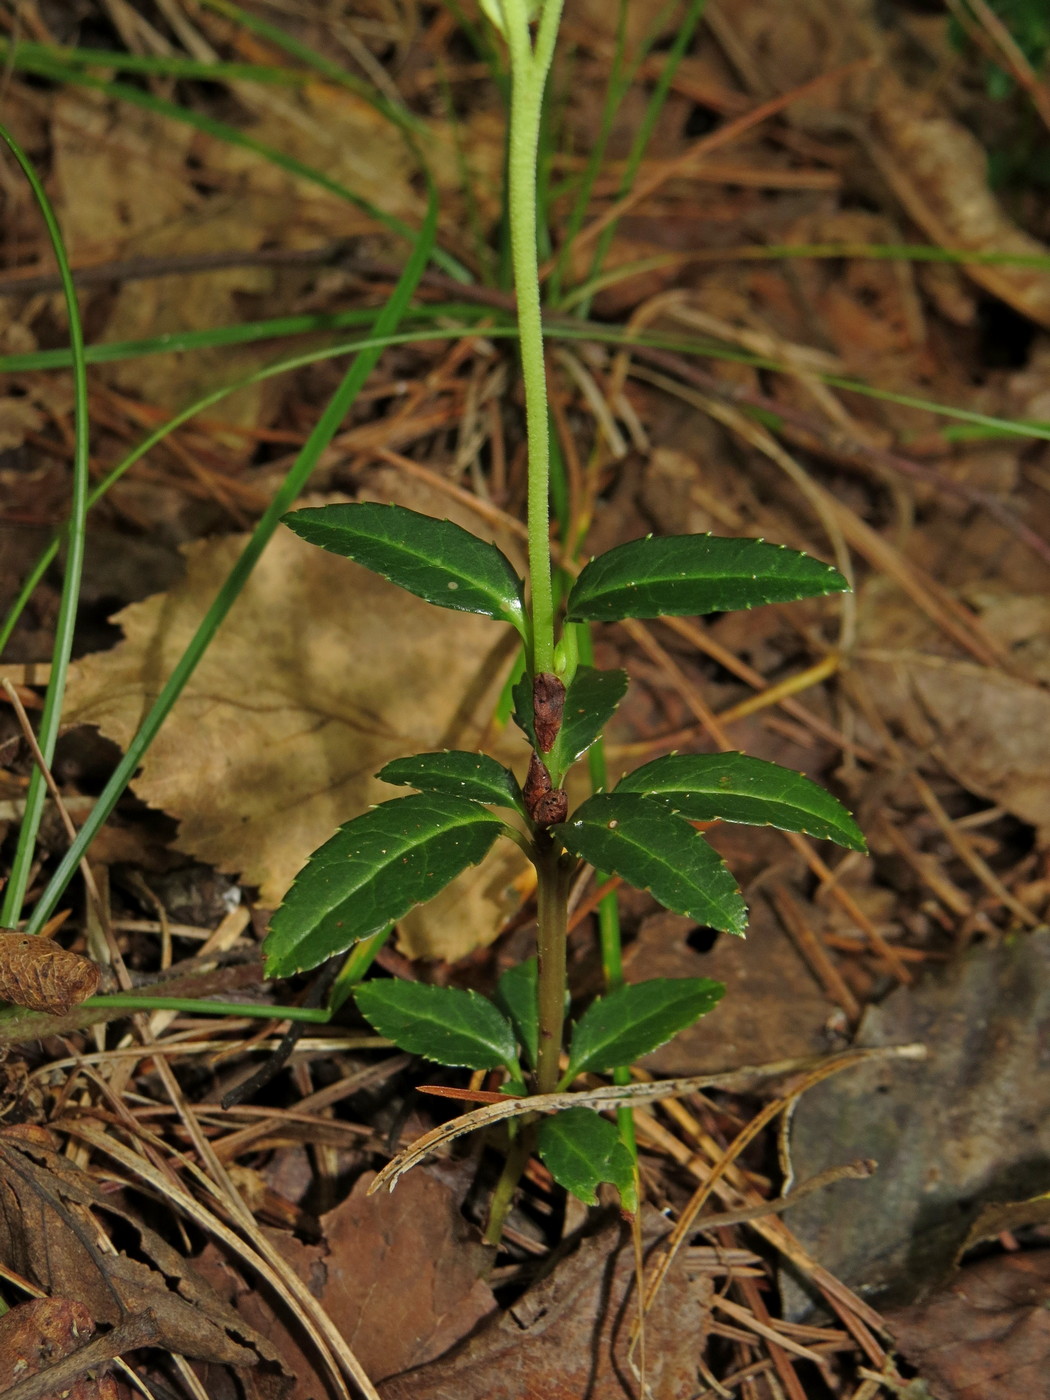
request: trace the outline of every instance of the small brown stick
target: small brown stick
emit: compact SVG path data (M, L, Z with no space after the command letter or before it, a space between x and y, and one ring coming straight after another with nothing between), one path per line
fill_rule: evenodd
M860 1020L862 1008L784 885L775 884L770 887L770 896L783 925L795 943L798 950L831 999L839 1005L854 1026Z

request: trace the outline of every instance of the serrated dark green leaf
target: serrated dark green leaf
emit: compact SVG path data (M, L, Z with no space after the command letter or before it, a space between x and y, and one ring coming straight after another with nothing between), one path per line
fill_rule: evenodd
M625 694L628 683L627 672L620 670L601 670L581 665L568 685L561 729L547 758L547 764L556 785L560 785L561 778L571 765L587 751L600 735Z
M699 924L742 935L746 924L746 909L735 881L719 856L687 822L670 812L664 804L638 794L596 794L579 807L568 822L558 828L558 835L568 850L601 870L617 874L636 887L648 890L669 909L695 919Z
M748 608L771 602L782 602L849 590L846 581L834 568L806 555L762 541L699 535L647 537L621 545L590 561L580 573L567 599L567 618L572 621L611 621L629 618L694 615Z
M630 984L597 999L582 1015L574 1030L564 1082L568 1083L583 1071L606 1072L629 1064L659 1047L713 1008L725 993L725 984L709 979L665 979Z
M540 1156L556 1181L587 1205L597 1205L596 1187L603 1182L611 1183L619 1190L623 1208L632 1214L637 1208L637 1198L631 1154L622 1141L617 1127L589 1108L579 1107L565 1110L544 1119L539 1127L537 1144Z
M509 622L527 639L524 586L506 556L496 547L450 521L438 519L391 504L356 502L301 509L283 516L284 523L308 542L357 562L413 594L439 606L483 615Z
M267 977L278 977L314 967L404 915L414 905L430 899L462 871L481 860L502 828L501 822L483 807L463 798L431 793L393 799L342 826L331 839L313 853L273 917L263 948Z
M538 1007L537 998L538 976L538 959L534 956L508 968L499 978L496 987L496 1002L511 1021L525 1058L530 1067L535 1067L538 1056Z
M491 1002L476 992L404 981L377 979L364 983L353 992L360 1012L380 1034L387 1037L402 1049L445 1065L487 1070L502 1065L521 1078L512 1025Z
M534 725L532 690L533 686L532 679L526 670L511 688L511 697L513 705L512 716L515 722L525 735L531 747L539 752Z
M825 789L791 769L736 752L705 755L668 755L652 761L623 778L614 791L640 793L660 800L688 819L702 821L718 820L753 825L767 825L834 841L848 848L865 851L865 839L847 809Z
M376 776L393 785L411 786L423 791L441 792L524 812L524 806L521 790L513 773L488 755L463 751L448 750L415 755L395 760L385 766Z

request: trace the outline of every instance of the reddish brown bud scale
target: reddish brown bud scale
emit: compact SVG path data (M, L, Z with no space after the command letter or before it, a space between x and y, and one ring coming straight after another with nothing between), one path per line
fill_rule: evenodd
M553 826L564 822L568 814L568 799L567 792L563 789L554 789L544 796L538 804L534 820L539 824L545 826Z
M568 811L568 798L564 789L554 789L548 770L537 754L533 752L523 791L526 809L530 818L538 825L547 826L558 824L565 821Z
M561 727L566 694L565 686L557 676L549 673L537 673L533 683L533 715L536 738L540 750L545 753L551 751Z
M61 948L45 937L29 935L12 930L0 929L0 1000L35 1011L58 1015L64 1014L93 994L98 989L100 970L95 963L84 957Z

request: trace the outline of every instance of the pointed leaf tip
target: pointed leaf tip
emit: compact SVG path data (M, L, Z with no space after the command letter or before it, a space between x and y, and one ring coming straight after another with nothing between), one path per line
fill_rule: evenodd
M619 546L589 561L578 577L567 600L567 617L572 621L612 621L624 619L707 614L849 590L846 580L832 566L795 551L759 540L718 537L709 534L641 538Z
M671 754L658 758L625 776L617 786L616 793L638 793L659 801L689 820L706 821L718 820L753 825L767 825L835 842L850 849L866 851L865 838L848 810L823 787L793 770L740 753L713 754Z
M662 978L630 984L597 999L581 1016L573 1034L565 1082L585 1071L606 1072L632 1063L665 1043L715 1007L725 993L725 985L712 979Z
M438 519L393 504L354 502L299 509L283 517L283 522L304 540L358 563L426 601L441 607L478 614L509 622L527 640L524 586L506 556L495 546L446 519Z
M507 1019L491 1002L477 992L390 979L373 979L356 988L354 994L359 1010L376 1030L403 1049L445 1065L483 1070L504 1066L520 1079L513 1029Z
M649 890L666 908L693 918L706 926L741 935L746 928L746 908L736 882L720 857L688 823L668 810L666 804L637 793L598 793L581 805L566 824L558 828L559 837L568 850L601 870L614 873L639 888Z
M499 819L471 800L439 793L425 793L385 802L344 825L312 855L274 915L263 948L267 977L279 977L311 968L401 918L413 905L429 900L462 871L481 860L503 827Z

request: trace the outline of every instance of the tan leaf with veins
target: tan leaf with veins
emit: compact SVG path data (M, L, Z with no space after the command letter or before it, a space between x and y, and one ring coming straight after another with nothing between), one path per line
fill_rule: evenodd
M391 758L440 747L478 747L509 663L512 631L490 620L430 606L347 560L326 553L280 528L144 760L133 789L145 801L179 819L178 847L259 887L262 904L275 908L309 855L343 823L375 803L407 794L372 776ZM126 747L244 546L244 535L199 542L188 549L186 579L171 591L131 606L116 615L126 637L115 649L86 657L74 666L65 715L70 723L90 723ZM496 861L467 872L457 900L437 918L415 917L407 949L413 956L456 957L490 939L517 899L509 888L523 861L514 848L500 842Z

